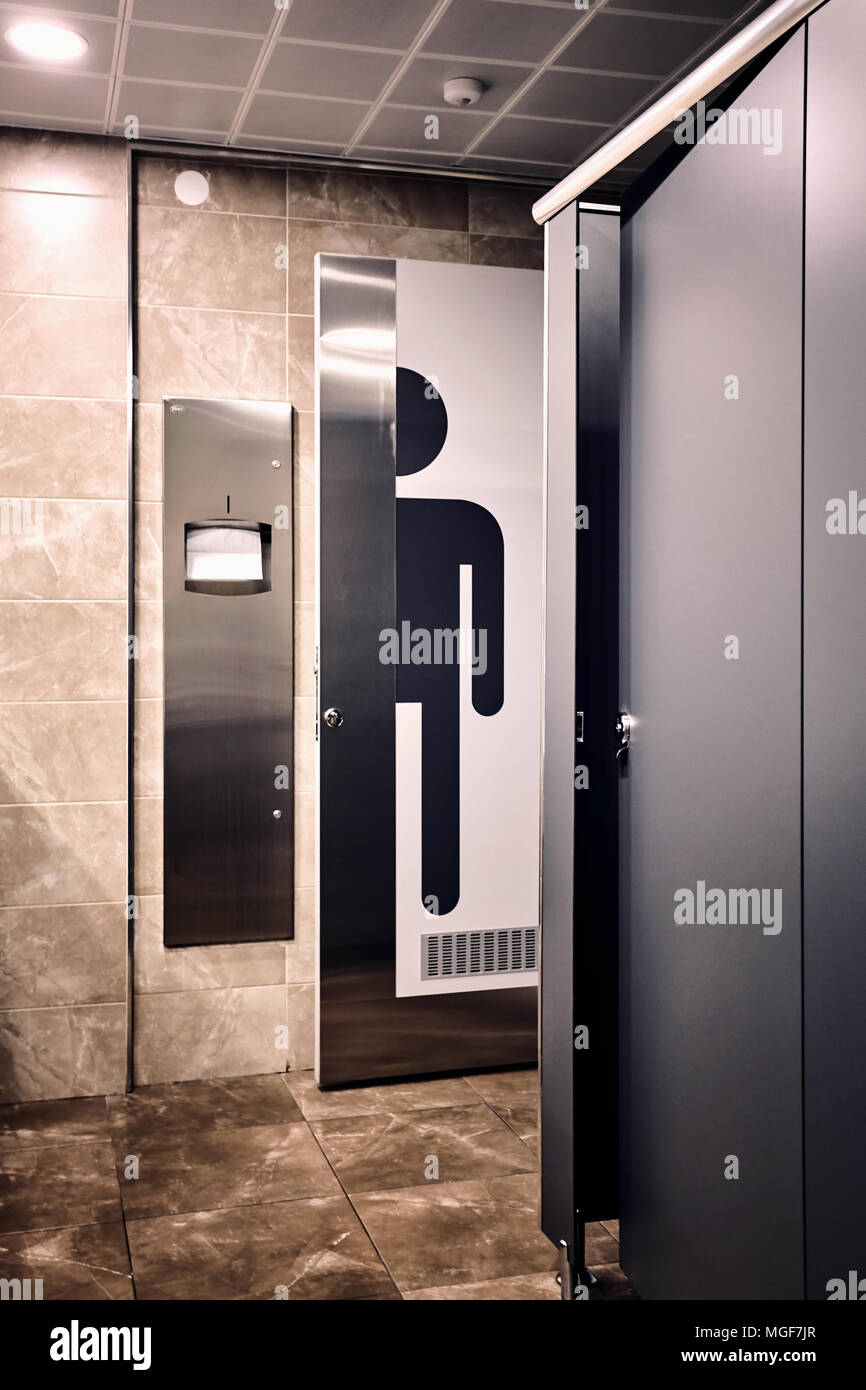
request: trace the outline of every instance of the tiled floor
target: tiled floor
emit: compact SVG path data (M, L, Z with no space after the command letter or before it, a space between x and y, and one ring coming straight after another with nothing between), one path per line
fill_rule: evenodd
M146 1087L127 1096L0 1106L0 1277L42 1279L45 1299L207 1300L211 1299L528 1300L558 1299L554 1249L537 1227L536 1072L525 1070L320 1092L310 1072ZM591 1296L614 1299L634 1296L618 1267L617 1224L605 1221L588 1229L588 1260L598 1280Z

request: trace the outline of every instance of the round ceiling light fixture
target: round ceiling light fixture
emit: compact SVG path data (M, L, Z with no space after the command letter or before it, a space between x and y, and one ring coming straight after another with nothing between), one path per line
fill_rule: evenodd
M64 62L80 58L88 48L87 40L75 31L56 24L27 22L15 25L6 30L4 36L7 42L19 52L28 57L46 62Z

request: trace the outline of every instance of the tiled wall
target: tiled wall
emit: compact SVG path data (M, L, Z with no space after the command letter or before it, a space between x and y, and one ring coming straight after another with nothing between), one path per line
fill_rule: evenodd
M160 786L161 672L157 645L143 659L135 716L141 752L137 773L137 889L143 896L137 936L136 999L136 1076L142 1082L309 1067L313 1057L314 708L313 261L316 251L539 267L543 242L529 215L531 195L487 185L320 171L245 169L147 158L138 164L138 365L140 380L138 518L141 631L159 639L161 484L160 401L165 394L290 400L295 408L295 809L296 863L295 940L289 942L166 950L161 943ZM190 167L208 177L211 195L197 208L184 207L174 193L174 179ZM288 1051L274 1047L277 1025L286 1024Z
M126 358L125 149L107 142L0 131L0 1012L0 1100L35 1099L123 1089L125 1073L126 571Z
M311 1066L313 1046L314 685L313 256L318 250L541 268L542 239L529 214L533 193L486 184L356 173L242 168L145 158L138 161L137 637L135 886L141 907L136 927L135 1073L139 1083L275 1071ZM0 487L5 496L45 495L43 542L1 536L0 687L4 789L0 809L0 1008L4 1009L0 1064L6 1099L117 1090L123 1087L124 792L125 741L124 488L125 256L122 219L125 146L101 141L0 132L0 390ZM162 945L162 720L161 399L171 395L290 400L295 408L295 939L289 942L166 950ZM185 167L205 172L211 192L201 207L187 208L176 199L173 179Z

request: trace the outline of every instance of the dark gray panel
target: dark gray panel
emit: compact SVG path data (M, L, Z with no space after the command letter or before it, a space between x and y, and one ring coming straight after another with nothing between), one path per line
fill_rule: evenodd
M800 807L800 394L801 360L803 37L800 31L747 88L737 104L783 110L782 152L767 157L759 144L695 147L634 215L624 235L624 343L622 702L636 720L622 793L623 1169L621 1261L642 1297L675 1299L802 1298ZM701 881L711 888L782 890L782 931L767 935L759 925L675 925L674 894ZM740 398L725 399L725 381L732 372L740 378ZM724 642L739 637L740 660L724 660ZM723 1177L728 1155L739 1158L739 1180Z
M866 1167L866 1011L863 998L866 979L866 882L863 871L863 830L866 823L866 733L861 712L866 634L866 534L829 535L827 504L833 499L866 498L863 446L866 428L863 364L866 353L866 291L861 271L866 220L866 164L862 136L862 56L866 48L866 11L860 0L835 0L810 19L808 34L808 141L806 216L804 616L804 903L807 1286L809 1298L826 1299L828 1279L866 1274L866 1201L863 1178Z
M576 205L572 204L546 225L546 336L545 609L544 738L542 862L542 931L540 1004L541 1144L541 1227L552 1241L567 1240L571 1262L575 1264L574 1117L573 1085L574 853L575 672L574 663L576 569L575 539L577 382Z
M164 767L165 943L174 946L287 938L293 935L293 802L291 785L277 788L277 768L292 770L292 466L291 407L284 404L173 399L164 406L165 740ZM184 531L193 523L236 524L242 521L267 527L262 583L222 584L187 578Z
M589 526L576 532L575 706L583 715L583 741L575 747L574 763L587 767L588 786L574 792L574 1022L589 1029L589 1047L573 1051L576 1116L575 1180L577 1204L583 1221L606 1220L619 1215L618 1172L618 818L619 768L615 730L619 675L618 630L620 225L618 215L579 211L578 241L587 260L577 275L578 329L577 504L588 509ZM580 1121L591 1115L591 1131Z
M613 737L618 679L617 618L619 262L619 218L613 215L579 212L573 203L547 225L547 301L546 334L547 390L544 785L541 1005L541 1118L542 1228L554 1243L567 1242L571 1264L582 1266L583 1224L618 1215L617 1126L618 947L617 926L617 773ZM589 506L590 528L576 531L575 507ZM574 1048L574 1027L588 1028L589 1047ZM588 265L576 271L577 245L587 248ZM583 713L582 742L576 742L576 709Z

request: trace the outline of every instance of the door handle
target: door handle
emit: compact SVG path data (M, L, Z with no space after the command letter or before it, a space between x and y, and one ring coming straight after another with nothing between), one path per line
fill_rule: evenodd
M343 714L338 708L332 707L325 711L324 716L324 721L329 727L334 728L341 726L343 723Z

